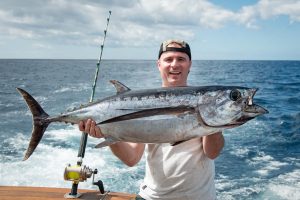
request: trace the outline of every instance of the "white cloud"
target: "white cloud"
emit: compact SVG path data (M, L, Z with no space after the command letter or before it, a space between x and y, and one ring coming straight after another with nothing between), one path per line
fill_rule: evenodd
M113 1L79 0L75 1L59 0L40 1L36 0L21 1L15 0L0 1L0 35L8 37L19 37L34 40L38 39L44 41L77 45L97 45L94 41L102 41L103 30L106 25L106 18L108 14L108 10L112 10L111 24L109 26L109 41L111 45L120 46L127 46L156 45L162 40L171 37L184 38L191 41L195 35L194 30L198 27L203 27L216 29L224 27L231 23L235 23L243 25L247 28L258 28L257 22L261 20L266 20L273 17L282 16L287 16L291 23L300 23L300 1L296 0L260 0L257 4L245 6L236 11L232 11L219 6L212 3L207 0L192 0L188 1L182 0L147 0Z
M241 9L237 14L237 19L240 23L244 24L248 27L257 27L255 24L256 21L261 19L265 20L278 16L288 16L290 20L290 22L300 22L300 1L296 0L260 0L257 4L250 6L246 6Z
M10 36L8 37L15 39L13 38L17 38L19 37L28 39L37 38L37 36L33 31L29 30L20 29L20 28L9 27L4 29L2 28L0 28L0 31L3 32L7 33Z
M53 48L49 45L44 44L40 43L34 43L32 46L37 49L51 49Z

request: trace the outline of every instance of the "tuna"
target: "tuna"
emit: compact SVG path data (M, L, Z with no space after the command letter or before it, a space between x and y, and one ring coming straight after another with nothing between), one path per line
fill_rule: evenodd
M23 97L32 113L33 119L33 127L32 134L29 145L25 154L24 160L28 159L37 147L41 139L49 124L53 122L62 122L76 124L91 117L101 129L105 140L96 146L98 148L104 147L120 141L140 143L168 143L175 145L179 143L196 137L200 137L204 136L239 126L260 115L268 113L268 111L262 107L253 103L253 98L257 90L256 88L251 88L232 86L198 86L162 88L133 91L123 84L115 80L110 81L115 87L117 91L115 95L84 105L79 108L54 116L49 116L32 96L22 89L16 88Z

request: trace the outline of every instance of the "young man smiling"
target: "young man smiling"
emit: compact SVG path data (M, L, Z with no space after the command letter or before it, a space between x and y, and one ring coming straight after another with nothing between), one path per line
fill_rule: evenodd
M145 150L146 164L145 177L140 189L139 195L145 199L157 199L174 200L178 199L203 200L207 200L216 199L214 180L214 159L219 155L224 145L224 139L222 133L216 133L211 135L200 138L196 138L173 146L169 144L147 144L123 142L119 142L110 146L113 153L128 166L134 166L139 162ZM161 44L157 64L162 80L162 87L182 87L187 86L187 79L192 63L190 46L185 42L181 40L167 40ZM90 119L79 124L79 129L88 133L90 136L99 138L103 137L100 129L93 120Z
M192 62L191 59L190 48L187 44L182 41L170 40L166 40L161 46L159 53L159 58L157 62L157 65L161 75L162 81L162 87L183 86L187 86L187 80L188 74L190 70ZM182 48L181 44L187 45L186 46L186 48Z

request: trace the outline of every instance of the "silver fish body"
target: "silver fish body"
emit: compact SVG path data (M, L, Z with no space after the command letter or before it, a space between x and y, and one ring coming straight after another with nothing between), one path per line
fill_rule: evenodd
M32 97L22 89L18 89L26 101L33 114L33 120L34 126L30 143L24 158L26 160L33 152L42 137L45 130L50 123L55 122L79 123L79 121L91 118L95 120L100 127L105 139L105 141L97 145L98 148L112 144L119 141L123 141L141 143L168 143L175 144L179 142L188 140L192 138L204 136L238 126L259 115L267 113L267 110L257 105L253 104L253 97L257 89L252 89L243 87L227 86L180 87L151 89L149 90L131 91L128 87L117 81L111 81L117 89L117 94L86 105L74 110L53 117L49 117Z

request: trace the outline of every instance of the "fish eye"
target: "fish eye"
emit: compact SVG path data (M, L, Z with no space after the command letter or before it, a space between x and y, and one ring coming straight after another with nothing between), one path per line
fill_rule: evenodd
M240 91L239 91L235 89L236 90L232 90L230 93L230 99L233 101L237 101L241 96L241 95Z

